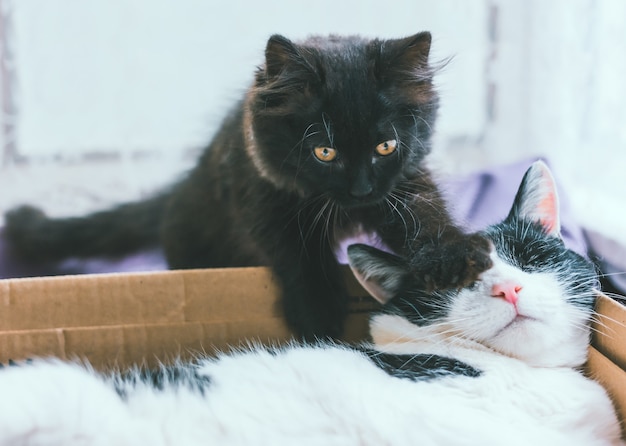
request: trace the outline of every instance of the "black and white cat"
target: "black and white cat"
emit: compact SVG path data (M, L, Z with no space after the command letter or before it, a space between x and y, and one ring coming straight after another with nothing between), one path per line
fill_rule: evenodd
M144 444L296 445L615 445L620 444L620 426L608 395L598 383L584 377L579 369L586 360L595 297L596 274L591 263L566 248L560 238L557 197L550 171L539 161L527 171L508 218L483 232L492 244L492 265L475 284L457 291L426 293L416 288L416 263L360 244L349 247L350 264L360 279L386 305L370 319L372 342L355 347L331 343L270 349L256 348L154 371L105 376L78 365L48 359L0 370L0 445Z

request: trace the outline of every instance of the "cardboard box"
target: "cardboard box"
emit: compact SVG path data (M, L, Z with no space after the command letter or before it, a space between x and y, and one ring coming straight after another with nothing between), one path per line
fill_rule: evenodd
M199 352L211 353L252 342L278 344L291 338L291 334L281 318L277 304L277 285L268 268L233 268L222 269L70 276L45 278L0 280L0 363L40 356L53 355L65 359L86 358L97 368L104 369L113 366L124 367L135 364L153 365L179 357L188 358ZM626 421L626 307L601 294L598 301L594 332L586 373L603 384L612 396L621 420ZM348 342L367 338L368 313L379 305L361 288L346 268L346 279L350 296L350 312L345 337Z
M69 276L26 279L0 280L0 363L51 354L66 359L79 357L88 359L96 368L121 367L139 363L151 365L176 357L187 358L198 352L209 353L250 342L279 344L292 337L277 308L277 286L268 268L227 268L222 269ZM351 297L349 318L345 338L351 342L367 337L368 312L379 305L360 287L346 268L346 274Z

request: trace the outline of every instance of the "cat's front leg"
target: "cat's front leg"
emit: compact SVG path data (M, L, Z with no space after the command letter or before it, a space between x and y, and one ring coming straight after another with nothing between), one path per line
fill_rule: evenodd
M270 254L267 257L282 291L281 308L288 325L296 335L310 341L319 338L338 338L342 333L344 321L347 313L347 293L345 289L344 277L324 231L314 227L301 228L292 221L290 225L272 224L272 228L281 227L281 231L267 229L263 236L257 238L264 251Z
M405 202L397 204L391 217L381 229L380 234L384 242L394 250L410 260L416 277L422 277L422 285L426 290L458 288L466 286L476 281L482 272L491 267L491 244L481 233L465 234L454 224L434 183L423 178L418 191Z
M347 312L347 294L342 276L335 260L309 259L302 259L296 260L287 257L282 260L278 260L273 269L282 288L281 306L288 326L299 336L308 341L312 341L323 338L331 338L335 339L341 336Z

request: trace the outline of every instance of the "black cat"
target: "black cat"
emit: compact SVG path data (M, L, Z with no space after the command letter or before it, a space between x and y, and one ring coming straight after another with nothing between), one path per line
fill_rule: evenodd
M335 252L339 240L360 233L375 233L391 250L423 259L430 273L422 278L427 288L459 287L472 282L490 265L488 242L480 235L466 235L452 223L444 203L423 161L430 148L438 100L432 81L434 69L428 62L431 37L426 31L407 38L391 40L369 40L358 37L312 37L298 44L276 34L267 41L265 65L258 69L253 86L227 119L197 164L181 182L152 199L77 218L49 219L33 207L21 207L6 214L6 233L15 250L25 258L42 261L70 256L119 255L150 244L162 243L170 268L182 268L271 265L283 289L283 307L288 324L303 337L340 336L346 311L344 284Z

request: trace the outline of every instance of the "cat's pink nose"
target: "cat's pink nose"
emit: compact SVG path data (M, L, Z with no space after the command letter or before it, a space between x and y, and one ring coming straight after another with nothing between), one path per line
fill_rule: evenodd
M502 298L508 302L515 305L518 300L518 294L522 287L522 286L515 282L506 282L502 283L498 283L494 285L491 290L491 296L496 297Z

